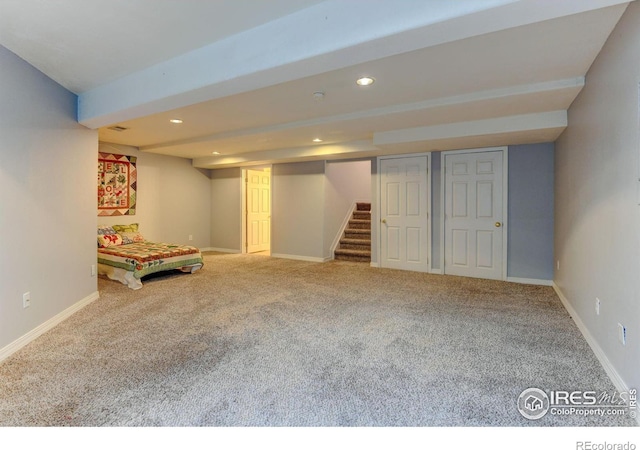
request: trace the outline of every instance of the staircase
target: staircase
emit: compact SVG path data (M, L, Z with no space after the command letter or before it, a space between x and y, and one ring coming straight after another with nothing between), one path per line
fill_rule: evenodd
M334 256L336 260L364 262L371 262L371 203L357 203L352 215L336 250Z

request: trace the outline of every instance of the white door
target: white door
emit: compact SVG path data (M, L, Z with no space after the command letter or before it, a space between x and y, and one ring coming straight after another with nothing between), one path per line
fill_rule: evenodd
M504 231L503 190L503 150L448 154L444 156L445 175L445 255L444 274L503 280L503 235Z
M247 252L252 253L270 250L270 192L271 176L270 171L247 170L247 198L246 202L247 208L247 234L246 238L247 246Z
M381 267L425 272L428 271L428 201L429 191L427 183L427 176L428 164L426 156L382 159L380 166L381 182L380 205Z

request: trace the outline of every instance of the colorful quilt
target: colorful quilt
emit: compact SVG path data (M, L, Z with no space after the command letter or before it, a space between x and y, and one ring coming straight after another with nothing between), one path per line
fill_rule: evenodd
M196 264L203 264L202 256L198 248L189 246L161 243L148 242L143 242L98 249L98 263L120 268L132 272L135 278L139 279L146 275L156 272L175 269Z

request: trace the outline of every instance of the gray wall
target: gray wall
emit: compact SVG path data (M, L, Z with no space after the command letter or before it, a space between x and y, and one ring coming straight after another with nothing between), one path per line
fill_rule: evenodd
M96 263L96 158L98 146L97 132L82 127L76 121L76 97L0 45L0 249L0 350L12 342L76 303L97 293L97 278L91 276L90 266ZM31 294L31 308L22 309L22 295L29 290Z
M223 251L242 252L242 182L241 177L242 173L240 168L212 170L211 179L211 247Z
M331 247L336 238L342 232L341 227L346 216L350 213L355 202L371 202L371 160L363 161L327 161L325 167L325 215L324 238L324 257L331 258Z
M508 277L543 280L553 280L553 239L554 217L554 143L509 146L508 212Z
M272 232L271 253L275 256L294 256L320 260L324 258L324 211L325 205L324 198L325 188L324 161L306 162L274 165L272 171Z
M441 223L443 216L444 207L441 203L441 192L442 188L441 183L441 166L442 154L439 152L432 152L431 157L431 177L432 182L431 186L432 192L431 200L432 210L432 234L431 269L443 270L440 259L441 259Z
M640 387L640 338L640 207L638 203L638 189L640 140L638 126L638 94L640 75L640 3L632 1L587 74L585 87L568 111L569 126L556 143L555 259L560 261L560 269L555 273L554 282L571 306L593 340L600 348L617 374L628 387ZM618 322L627 326L628 341L625 347L617 340ZM601 315L595 313L595 297L601 298Z
M105 225L139 223L142 235L149 240L196 246L205 248L210 246L211 228L211 196L209 171L193 168L189 159L140 152L136 147L107 143L99 143L100 152L123 154L137 156L137 201L136 214L131 216L97 217L97 224ZM193 241L188 240L189 235L193 236Z

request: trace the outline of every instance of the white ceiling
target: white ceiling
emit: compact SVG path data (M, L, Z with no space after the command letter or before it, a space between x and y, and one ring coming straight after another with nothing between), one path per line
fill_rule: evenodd
M586 73L629 2L612 0L429 0L208 0L0 0L0 43L79 96L79 123L98 129L101 141L137 146L143 151L192 158L196 167L215 168L283 161L364 157L382 154L554 141L566 126L566 111L583 86ZM364 88L355 85L355 79L364 74L376 77L374 85ZM184 119L180 126L169 123L170 117ZM115 124L128 130L119 132L108 129ZM324 92L323 100L314 99L313 92Z

